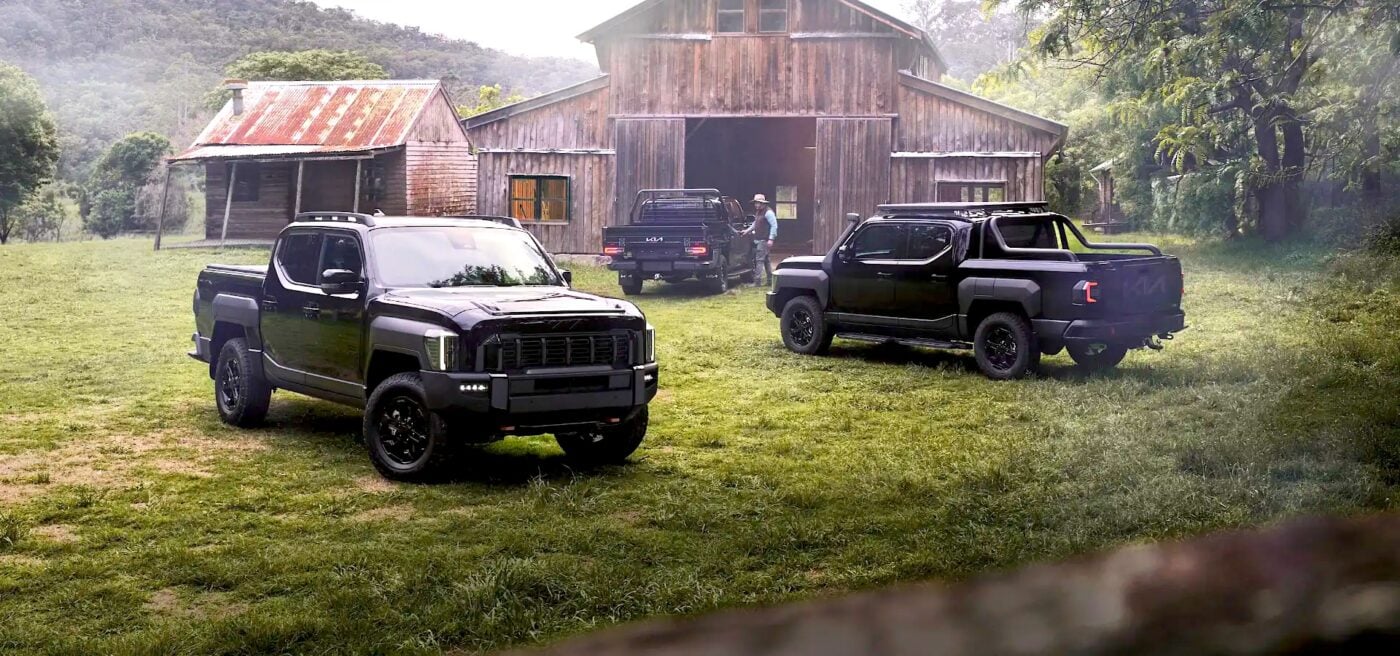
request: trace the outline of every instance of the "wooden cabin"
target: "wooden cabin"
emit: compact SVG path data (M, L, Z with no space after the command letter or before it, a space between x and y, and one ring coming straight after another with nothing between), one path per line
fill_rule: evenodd
M602 77L463 121L480 158L479 203L482 213L512 215L529 225L552 251L567 253L600 253L602 226L623 221L638 189L711 187L745 200L761 193L773 200L780 220L779 251L823 253L841 234L846 213L871 214L880 203L946 200L1043 200L1045 162L1064 142L1066 126L941 84L946 65L926 32L857 0L648 0L580 36L595 46Z
M475 212L477 162L450 98L438 81L367 81L363 82L236 82L229 86L235 95L188 150L171 159L172 164L202 164L206 177L206 239L271 240L301 211L344 211L427 216Z
M1095 207L1090 221L1085 224L1087 228L1103 234L1113 234L1130 229L1126 216L1117 201L1116 195L1115 160L1109 160L1090 170L1090 174L1097 184L1098 190Z

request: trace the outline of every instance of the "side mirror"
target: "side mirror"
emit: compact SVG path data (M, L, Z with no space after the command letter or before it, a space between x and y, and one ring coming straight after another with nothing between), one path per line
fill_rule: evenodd
M848 213L846 216L847 222L853 224L857 224L861 222L861 215L856 213Z
M323 272L321 278L321 290L328 294L343 294L358 291L362 288L363 282L359 273L353 271L341 269L328 269Z
M573 276L571 270L560 270L561 277L567 285L572 286L573 284Z
M842 245L837 251L836 255L838 260L842 262L851 262L851 253L849 245Z

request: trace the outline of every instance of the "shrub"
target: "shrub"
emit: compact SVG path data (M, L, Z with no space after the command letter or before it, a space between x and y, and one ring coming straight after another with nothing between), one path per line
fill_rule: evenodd
M0 513L0 551L4 551L12 548L25 538L28 534L28 527L17 516L7 513Z
M122 188L103 190L93 196L91 210L84 220L84 229L105 239L109 239L121 233L130 222L135 214L135 199L132 191Z

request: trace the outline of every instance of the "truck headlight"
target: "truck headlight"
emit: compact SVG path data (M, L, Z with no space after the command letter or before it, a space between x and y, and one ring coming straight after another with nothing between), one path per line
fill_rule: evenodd
M458 362L459 344L458 336L452 332L434 330L424 336L424 348L428 358L430 370L444 372L453 370Z
M656 332L654 326L648 324L645 331L643 352L644 356L644 363L649 363L656 362Z

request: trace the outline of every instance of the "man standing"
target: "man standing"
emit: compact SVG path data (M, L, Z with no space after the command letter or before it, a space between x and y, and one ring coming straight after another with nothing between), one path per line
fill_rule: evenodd
M777 218L764 194L757 194L752 201L755 217L755 221L751 227L742 234L754 236L756 262L762 266L764 274L762 286L772 286L772 268L770 258L770 253L778 232ZM759 276L755 275L756 281Z

